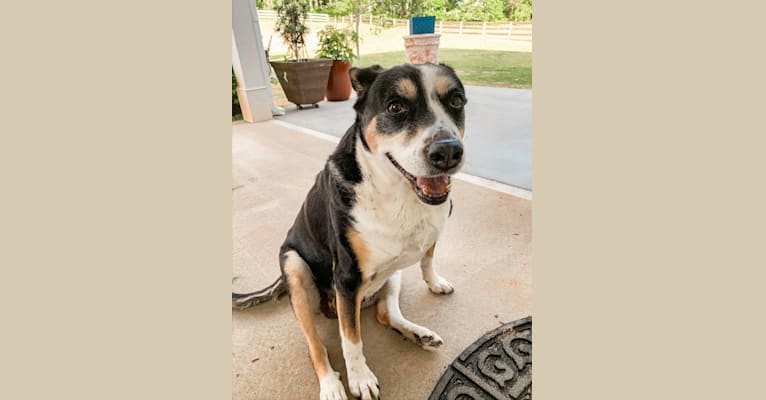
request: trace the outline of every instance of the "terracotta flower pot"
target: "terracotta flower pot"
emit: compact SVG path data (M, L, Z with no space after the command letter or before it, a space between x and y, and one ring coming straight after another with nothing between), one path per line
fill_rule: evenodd
M330 71L329 78L326 89L326 99L329 101L342 101L347 100L350 96L352 88L348 72L351 66L350 62L334 60Z

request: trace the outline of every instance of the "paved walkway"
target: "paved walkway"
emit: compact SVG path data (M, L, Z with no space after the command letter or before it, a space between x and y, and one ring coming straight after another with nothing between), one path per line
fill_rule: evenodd
M468 102L466 108L466 163L463 172L529 190L532 188L531 129L531 90L472 86L466 86ZM296 125L340 137L354 121L354 111L352 107L355 100L353 96L349 100L342 102L321 102L319 108L299 110L291 103L287 108L287 115L277 118Z
M460 352L482 335L504 323L532 314L530 250L531 232L531 202L455 179L453 192L454 212L435 251L435 264L442 275L455 285L455 292L448 296L432 295L421 280L419 268L415 266L404 269L401 308L406 317L437 332L446 342L438 352L426 352L376 322L374 307L363 310L361 320L364 351L370 367L379 379L382 399L425 399L447 367ZM291 130L273 122L251 124L234 123L232 141L233 259L234 290L241 291L262 287L272 282L279 274L278 249L317 173L334 147L334 143ZM252 309L232 312L233 400L301 400L318 398L318 384L308 356L307 346L287 299L283 298L275 302L260 305ZM330 361L346 380L337 322L318 315L317 330L328 350Z

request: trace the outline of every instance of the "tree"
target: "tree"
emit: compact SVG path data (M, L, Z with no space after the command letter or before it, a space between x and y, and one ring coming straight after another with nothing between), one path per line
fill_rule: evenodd
M460 2L457 8L457 14L460 20L469 21L496 21L505 19L504 6L504 0L465 0Z
M361 16L363 13L372 11L375 0L350 0L350 12L354 19L354 27L352 35L352 38L355 44L357 59L361 61L360 46L360 32Z
M305 36L308 32L308 27L305 23L309 9L309 4L307 0L282 0L277 4L276 11L278 16L275 28L280 34L286 44L294 60L297 61L301 59L300 55L301 51L305 51Z
M532 18L532 0L509 0L506 9L506 13L511 21L530 21Z
M441 20L450 19L449 14L452 11L458 6L458 0L426 0L423 5L423 10L425 14L437 16L435 17Z

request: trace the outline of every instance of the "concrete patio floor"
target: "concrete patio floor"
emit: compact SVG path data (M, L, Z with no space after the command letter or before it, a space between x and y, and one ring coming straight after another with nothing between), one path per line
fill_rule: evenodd
M454 212L436 249L435 264L442 275L455 285L455 293L445 296L431 294L422 280L417 265L404 270L401 306L405 317L438 333L446 342L438 352L427 352L376 322L374 307L363 310L361 318L364 350L369 366L379 379L382 399L411 400L425 399L449 363L466 347L486 332L505 322L532 315L531 267L529 263L531 234L531 202L455 179L453 192ZM270 122L252 123L233 123L232 149L233 257L234 291L245 291L260 288L272 282L279 274L278 249L317 173L334 147L333 143ZM306 342L293 315L287 297L248 310L232 312L233 398L253 400L302 400L318 398L319 386L309 359ZM334 368L340 372L345 386L347 381L336 320L329 320L317 314L317 326Z
M531 112L532 90L473 86L465 86L468 100L466 107L466 163L463 172L528 190L532 190L531 127ZM341 102L321 102L318 109L309 109L299 110L292 103L286 107L287 115L276 118L290 123L340 137L354 121L355 115L352 106L356 99L354 95L349 100Z

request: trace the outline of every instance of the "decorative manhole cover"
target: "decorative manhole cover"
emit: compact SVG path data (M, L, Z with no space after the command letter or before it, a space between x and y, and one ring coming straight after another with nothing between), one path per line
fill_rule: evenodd
M460 354L446 370L430 395L429 400L509 400L528 400L532 398L532 316L503 325L484 335Z

